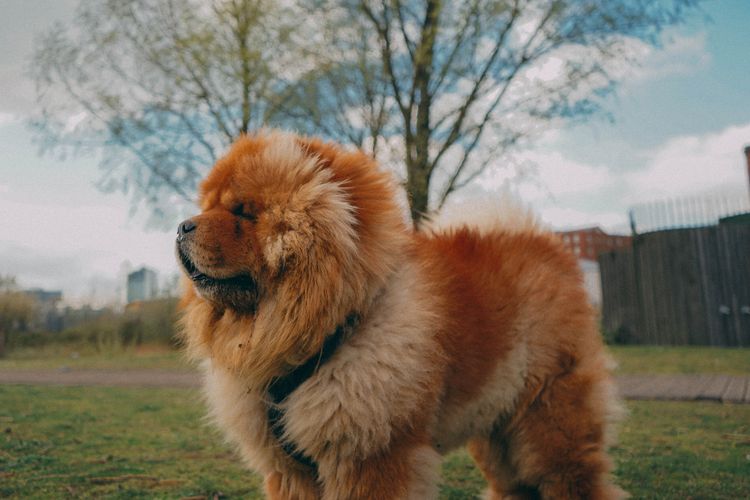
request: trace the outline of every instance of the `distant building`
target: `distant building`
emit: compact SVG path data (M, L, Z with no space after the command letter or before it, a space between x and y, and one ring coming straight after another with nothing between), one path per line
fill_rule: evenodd
M587 293L590 303L597 307L600 307L602 302L602 293L600 272L600 268L597 262L586 259L579 259L579 265L583 274L584 282L584 287Z
M606 233L598 227L592 227L574 230L557 232L569 250L580 259L596 261L600 253L608 252L613 250L630 246L631 242L631 236L611 235Z
M62 328L62 315L60 309L60 303L62 299L62 292L57 290L53 291L44 290L40 288L35 288L24 290L24 293L34 299L36 307L34 316L29 329L36 331L60 331Z
M143 266L142 268L128 274L127 279L127 302L141 301L150 300L156 298L158 294L158 289L157 276L156 272Z
M601 305L602 295L599 266L597 259L599 254L630 246L631 242L631 236L611 235L606 233L598 227L590 227L573 230L557 232L567 248L577 257L584 277L584 285L591 303L597 307Z
M44 290L40 288L34 288L23 291L25 294L30 296L34 298L40 306L45 305L52 307L62 300L62 292L57 290L53 291Z

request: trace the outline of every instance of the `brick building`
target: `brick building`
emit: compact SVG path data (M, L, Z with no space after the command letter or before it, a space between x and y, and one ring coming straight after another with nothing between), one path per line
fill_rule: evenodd
M631 236L611 235L606 233L598 227L590 227L567 231L558 231L557 233L562 239L568 249L580 259L596 261L599 254L605 252L629 246L631 243Z

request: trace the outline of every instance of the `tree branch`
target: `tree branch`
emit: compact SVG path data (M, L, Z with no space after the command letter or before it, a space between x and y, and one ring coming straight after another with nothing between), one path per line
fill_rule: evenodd
M491 54L488 58L479 76L475 81L471 91L465 100L453 125L446 139L431 163L430 169L433 170L447 150L451 147L460 136L461 129L468 114L469 110L476 100L478 94L498 56L504 44L507 37L515 23L520 13L518 6L518 0L515 0L510 19L499 35L496 43Z
M400 88L393 69L393 55L390 43L390 33L387 18L383 26L377 17L364 0L360 3L361 9L366 16L372 23L379 35L381 46L382 60L385 72L394 94L394 98L406 122L410 122L410 111L405 105L403 101Z
M410 39L406 30L406 22L403 13L402 8L402 4L400 0L395 0L395 10L397 14L400 30L406 47L410 57L412 64L415 60L415 43Z

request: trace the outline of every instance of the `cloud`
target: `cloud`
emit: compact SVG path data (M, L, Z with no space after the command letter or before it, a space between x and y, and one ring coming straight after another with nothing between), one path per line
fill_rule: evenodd
M127 260L138 266L147 265L163 273L173 272L176 268L173 252L174 237L172 233L151 232L129 226L141 224L128 219L127 211L118 206L94 205L73 207L56 204L44 204L42 200L32 203L0 199L0 213L3 217L3 231L0 235L0 274L14 274L23 285L62 289L67 300L92 298L109 300L116 296L116 287L123 285L115 280L122 263Z
M672 29L663 33L657 46L652 45L634 37L617 37L617 56L600 61L609 74L617 81L621 81L628 85L636 85L670 76L681 75L690 75L709 67L712 60L711 55L707 47L707 33L703 31L687 36ZM546 84L553 83L565 78L566 69L565 60L592 61L600 58L596 48L584 46L567 46L554 52L521 74L525 86L534 82ZM606 80L596 79L576 90L582 96L587 95L593 89L607 84Z
M636 39L629 39L624 42L624 51L636 64L627 66L622 76L629 84L639 84L669 76L693 74L709 67L712 59L706 44L707 40L706 32L702 31L692 35L681 34L673 30L669 30L661 36L661 46L656 48Z
M554 86L566 81L567 66L566 61L576 61L583 66L597 60L615 81L621 81L627 85L636 85L674 75L689 75L710 67L711 55L706 46L707 35L705 31L690 35L685 35L673 29L663 33L657 46L645 42L637 38L620 36L614 39L616 43L615 57L602 59L596 48L592 46L574 45L565 46L553 52L522 71L517 80L521 83L516 85L511 89L511 95L521 98L538 86ZM594 89L607 87L609 81L605 78L591 78L574 90L572 96L578 98L588 96Z
M604 164L592 164L571 159L557 150L563 143L548 142L536 149L522 152L515 157L516 173L509 169L489 171L477 181L477 186L486 191L497 192L508 187L538 211L546 222L556 228L596 225L617 232L628 231L627 212L634 205L671 198L702 197L722 198L733 205L749 203L747 195L748 184L743 147L750 143L750 122L705 134L677 136L654 148L642 150L631 147L627 154L643 159L642 167L636 170L623 170Z
M77 0L57 0L43 2L43 9L38 1L33 9L27 0L2 0L3 14L0 18L0 44L3 48L0 54L0 111L13 113L20 117L25 118L35 109L36 95L34 84L24 73L33 50L35 37L49 28L56 21L69 21L74 17Z
M80 279L86 272L86 260L83 255L71 252L65 252L58 254L43 251L27 245L18 244L14 242L0 241L0 274L17 276L22 287L40 287L58 289L64 288L77 289Z
M534 150L522 152L514 157L508 164L514 168L489 169L477 182L484 191L496 191L500 189L510 189L528 203L543 204L586 195L606 188L616 182L605 165L592 165L567 158L559 151L540 151Z
M70 133L74 132L81 123L88 117L88 112L82 111L71 115L65 120L64 129L64 133Z
M681 197L719 191L733 192L739 190L747 192L747 181L743 147L750 143L750 123L742 125L732 126L717 132L701 135L688 135L673 138L647 154L647 164L642 170L625 175L624 179L630 186L629 200L637 202L668 197Z
M618 232L622 232L624 228L625 217L623 213L619 212L605 211L591 211L579 210L574 208L557 206L547 206L540 209L539 210L543 220L557 229L570 229L575 228L597 226Z
M75 305L84 303L96 306L110 305L118 302L124 282L118 282L114 275L104 275L92 271L89 266L88 255L66 251L57 254L53 249L40 249L5 241L0 241L0 274L15 276L21 288L40 288L63 291L63 301L67 304Z
M538 178L542 180L545 189L535 189L531 185L524 191L528 197L541 198L548 194L556 198L583 193L588 193L602 188L612 183L612 176L605 166L597 165L590 165L565 158L560 152L531 152L525 155L526 160L538 166L536 170Z
M0 126L10 125L20 121L20 118L16 115L12 113L0 111Z

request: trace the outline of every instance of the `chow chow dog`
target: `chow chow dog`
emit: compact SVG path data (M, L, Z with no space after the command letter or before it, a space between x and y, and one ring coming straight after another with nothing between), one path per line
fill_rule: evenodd
M182 304L182 328L188 355L202 362L209 412L250 468L263 475L266 494L270 499L436 499L441 456L465 444L489 483L488 498L620 498L624 493L611 482L607 435L616 407L605 352L575 258L526 211L506 202L487 209L462 209L434 217L417 230L407 221L393 177L361 152L280 131L268 130L240 138L200 185L200 213L178 225L177 254L188 281Z

